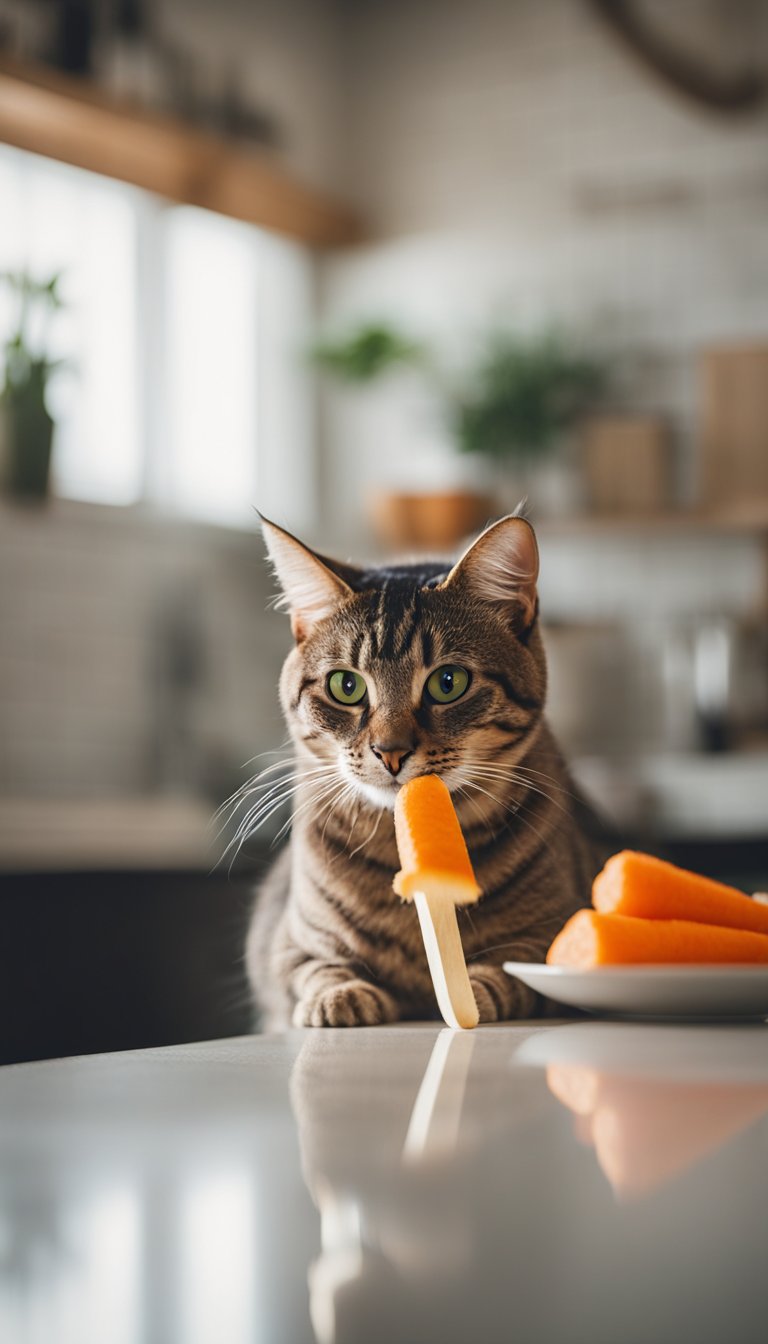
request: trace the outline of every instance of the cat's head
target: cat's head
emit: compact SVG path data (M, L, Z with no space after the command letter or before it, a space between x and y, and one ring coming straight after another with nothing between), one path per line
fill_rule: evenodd
M537 618L538 551L533 530L526 520L510 515L487 529L452 566L441 561L365 570L319 556L287 532L264 519L265 541L283 592L281 602L290 613L295 642L281 676L281 702L294 742L321 765L332 764L370 805L391 808L400 784L419 774L438 773L454 793L489 763L513 765L538 725L545 697L546 671Z

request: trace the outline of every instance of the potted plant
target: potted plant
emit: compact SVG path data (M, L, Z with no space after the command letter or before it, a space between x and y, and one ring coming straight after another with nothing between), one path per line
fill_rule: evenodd
M567 468L567 459L561 451L573 427L596 403L606 384L606 369L596 357L581 352L561 334L553 331L525 336L502 330L491 335L450 400L449 413L456 444L463 453L480 454L505 469L502 481L506 481L508 464L516 465L516 494L536 493L536 471L549 460ZM501 494L509 492L502 483ZM564 481L555 488L563 491Z
M50 375L61 361L50 359L47 353L51 318L62 305L59 290L60 277L56 274L45 280L36 280L27 271L2 273L0 280L11 290L16 310L12 331L3 346L4 366L4 383L0 398L0 409L5 445L4 485L9 494L30 499L43 499L48 496L53 422L46 405L46 392Z

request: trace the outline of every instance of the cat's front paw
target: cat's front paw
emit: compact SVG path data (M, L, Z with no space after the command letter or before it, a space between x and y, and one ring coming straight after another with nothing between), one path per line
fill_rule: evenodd
M493 992L485 978L479 975L474 975L470 972L470 982L477 1006L481 1023L501 1020L502 1016L501 1006L498 998Z
M469 978L478 1008L480 1023L514 1019L528 1016L532 1014L535 996L519 981L510 976L499 967L486 965L469 968Z
M391 995L386 991L361 979L357 979L321 990L298 1001L293 1014L293 1025L304 1027L340 1027L373 1026L396 1021L398 1017L397 1005Z

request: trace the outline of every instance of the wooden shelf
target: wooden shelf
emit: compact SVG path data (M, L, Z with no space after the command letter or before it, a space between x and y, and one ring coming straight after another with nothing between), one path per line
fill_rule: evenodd
M681 510L652 513L637 512L620 514L598 513L534 520L537 530L553 535L609 536L618 533L629 535L658 534L678 534L687 536L698 533L744 535L757 535L768 534L768 502L757 501L754 505L717 510Z
M317 247L332 247L357 243L364 236L361 221L351 210L314 189L297 183L267 151L250 151L233 142L195 129L178 121L109 98L89 84L43 67L28 67L0 59L0 142L135 185L179 203L199 206L283 234Z

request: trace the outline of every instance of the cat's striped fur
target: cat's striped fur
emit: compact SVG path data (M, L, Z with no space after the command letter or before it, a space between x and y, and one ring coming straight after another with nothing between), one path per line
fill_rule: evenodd
M285 593L296 641L283 669L280 698L295 746L297 782L291 840L261 887L249 934L247 956L250 979L267 1024L355 1025L437 1015L415 909L394 897L391 880L398 866L392 810L397 787L415 774L436 773L444 778L452 793L483 894L479 903L459 913L463 945L482 1021L530 1015L535 996L501 969L504 960L542 960L552 937L575 909L587 902L596 865L590 844L580 830L572 782L543 715L546 679L535 586L538 561L534 532L524 520L511 516L488 529L452 569L440 563L361 571L320 558L282 530L265 522L267 544ZM450 662L471 672L469 691L452 704L432 704L424 689L431 671ZM358 706L341 706L328 695L327 676L339 668L362 673L369 691ZM403 764L394 777L382 756Z

